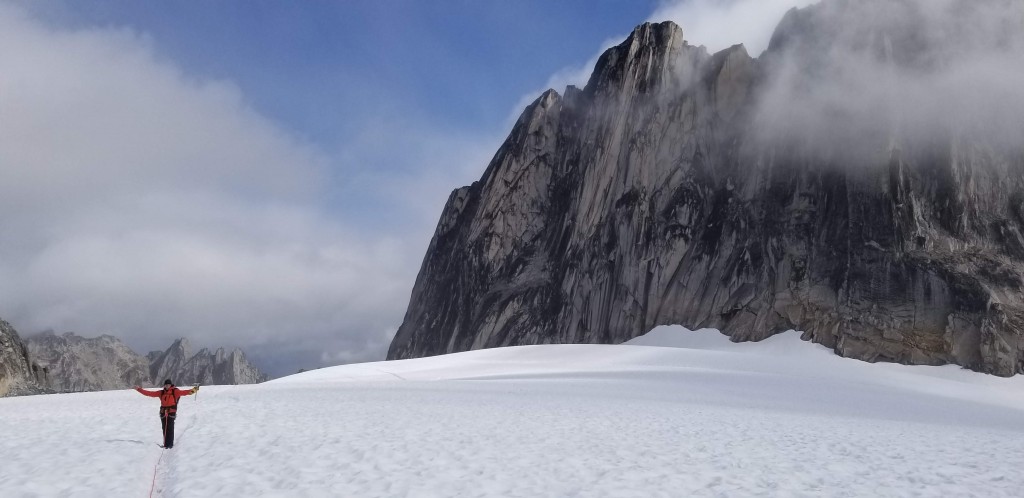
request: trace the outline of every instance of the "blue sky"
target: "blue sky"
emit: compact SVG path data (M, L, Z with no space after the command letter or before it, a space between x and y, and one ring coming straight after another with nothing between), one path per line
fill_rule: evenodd
M690 40L715 50L744 41L756 56L785 9L810 0L556 1L160 1L15 1L0 1L0 135L0 263L0 315L26 335L45 330L118 335L139 352L167 347L175 337L187 337L198 346L242 347L273 374L345 362L381 359L404 313L414 278L445 200L452 189L477 180L522 108L543 90L585 80L597 55L646 20L677 20Z
M406 209L371 185L432 166L416 162L416 154L431 154L428 143L440 143L416 132L427 129L461 143L487 144L495 149L525 97L543 90L550 76L572 63L589 59L607 40L620 38L652 14L659 2L634 0L564 1L367 1L257 2L143 2L125 1L24 3L45 22L68 29L103 27L128 28L147 38L155 52L195 78L231 81L255 110L330 156L333 187L323 193L329 209L350 213L353 224L401 226L410 230L423 225L424 219L408 219ZM486 164L468 164L442 174L438 181L469 183Z
M509 111L524 93L542 86L552 74L571 63L588 59L610 37L624 34L647 19L658 4L651 0L482 1L454 0L428 2L403 0L363 1L256 2L120 1L26 3L51 24L67 27L127 26L152 38L156 51L188 72L201 77L232 80L260 112L328 149L357 132L364 116L381 113L443 128L471 129L503 127Z

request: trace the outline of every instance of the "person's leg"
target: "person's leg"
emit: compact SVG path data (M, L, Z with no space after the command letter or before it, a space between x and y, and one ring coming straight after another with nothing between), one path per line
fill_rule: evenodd
M173 447L174 441L174 423L176 414L170 414L167 419L167 427L165 439L165 447L169 448Z
M166 418L165 414L161 412L160 417L161 423L161 427L163 438L163 444L165 448L167 444L168 423L168 419Z

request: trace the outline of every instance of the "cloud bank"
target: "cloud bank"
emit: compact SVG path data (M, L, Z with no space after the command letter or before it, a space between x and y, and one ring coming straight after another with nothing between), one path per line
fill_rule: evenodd
M767 48L771 35L779 21L789 9L813 4L816 0L680 0L667 2L648 19L653 22L673 21L683 29L685 38L693 45L703 45L713 53L737 44L744 44L750 54L755 57Z
M902 147L921 148L968 138L971 143L1005 151L1021 147L1024 134L1024 3L1000 0L833 0L787 17L769 55L763 59L770 75L762 93L755 124L765 138L816 149L823 154L838 154L878 161L864 154L887 155L890 149Z
M43 25L15 6L0 5L0 228L0 314L26 333L50 329L92 335L111 332L141 351L166 348L173 338L184 336L201 346L245 346L273 372L278 365L322 366L322 361L380 359L401 315L421 249L407 240L346 225L329 209L332 188L344 188L349 178L337 178L325 153L295 137L254 111L232 83L194 78L159 56L145 36L127 29L56 30ZM407 202L431 205L444 201L415 197Z
M885 154L896 145L921 146L967 135L1001 149L1020 147L1024 122L1024 3L1012 0L740 0L681 0L664 2L647 20L654 22L670 20L680 25L689 44L706 46L712 53L741 43L771 71L762 89L754 123L763 139L820 149L819 153L835 155L847 152ZM550 78L546 86L560 91L567 85L584 85L600 53L625 38L626 34L608 40L585 66L568 66ZM776 29L784 19L782 32L791 34L787 44L780 38L774 54L764 55ZM533 92L520 99L522 108L541 92ZM797 14L786 16L792 9L810 7Z

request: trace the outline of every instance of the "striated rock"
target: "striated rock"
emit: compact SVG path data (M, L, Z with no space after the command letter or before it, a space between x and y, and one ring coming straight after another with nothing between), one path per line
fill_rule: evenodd
M70 333L59 335L44 333L27 339L28 350L49 370L54 389L61 392L73 392L121 389L132 386L150 383L149 362L115 337L108 335L92 338L86 338Z
M189 341L185 337L175 341L168 349L161 353L155 352L151 352L146 357L150 359L149 372L149 377L153 384L160 384L166 379L171 378L175 383L179 383L185 384L185 381L179 381L180 374L185 371L184 366L192 359L193 355Z
M158 352L149 352L150 364L150 377L154 385L159 385L165 379L171 379L178 385L210 384L221 385L249 384L262 382L268 380L268 376L249 363L242 351L237 349L227 354L222 347L213 352L205 348L192 355L188 340L183 338L174 342L171 347L162 353Z
M40 394L50 391L50 375L48 369L36 363L15 329L6 321L0 319L0 397L11 395Z
M803 337L857 359L934 365L951 363L1007 377L1024 369L1024 265L1024 152L970 128L923 130L932 116L891 113L846 103L856 92L823 103L812 82L829 80L837 44L886 68L913 67L916 72L945 67L922 36L900 30L916 24L899 21L869 29L847 20L861 4L839 0L788 13L774 37L768 53L755 60L739 45L713 55L684 41L681 29L671 23L645 24L602 56L584 90L547 91L524 112L478 182L451 193L416 281L407 314L388 351L389 360L500 346L551 343L619 343L665 324L718 328L736 340L760 340L790 328L804 331ZM830 113L825 121L804 120L802 112L819 104ZM916 2L907 1L899 15L917 15Z

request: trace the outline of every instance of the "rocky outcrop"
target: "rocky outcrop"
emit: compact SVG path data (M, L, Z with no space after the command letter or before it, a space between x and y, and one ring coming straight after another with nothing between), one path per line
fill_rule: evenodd
M150 383L149 364L147 360L132 350L117 338L109 335L104 335L94 338L86 338L70 333L60 335L45 333L27 338L28 349L41 364L46 365L51 375L53 389L62 392L92 391L118 389Z
M188 340L183 338L176 341L164 353L152 352L147 356L151 359L150 376L154 385L158 385L166 379L170 379L178 385L213 384L220 385L251 384L265 381L269 378L248 362L243 352L239 348L227 354L222 347L213 352L205 348L192 355Z
M737 341L762 339L791 328L845 356L866 360L926 364L954 363L1007 377L1024 369L1024 278L1024 152L987 140L967 129L915 135L914 120L882 117L880 126L836 128L861 109L839 109L833 120L804 128L791 125L799 119L773 120L772 88L782 71L799 67L798 89L828 70L820 39L848 34L854 49L892 64L927 65L935 61L914 55L923 38L882 32L846 33L842 14L859 4L838 0L788 14L764 56L755 60L739 45L713 55L684 41L681 29L672 23L644 24L601 57L586 88L546 92L526 109L478 182L451 193L418 276L406 316L389 349L389 360L500 346L551 343L619 343L665 324L717 328ZM794 113L820 95L808 93L806 102L788 102ZM808 136L823 128L846 130L850 133ZM828 9L839 9L839 17L822 15Z
M29 350L22 341L16 330L6 321L0 320L0 396L34 394L50 392L50 379L48 369L35 362L30 354Z
M186 384L187 382L183 380L179 380L180 373L184 371L185 365L192 359L193 355L189 341L185 337L175 341L168 349L161 353L157 352L151 352L146 356L150 361L149 371L152 384L160 384L166 379L171 379L176 383Z

